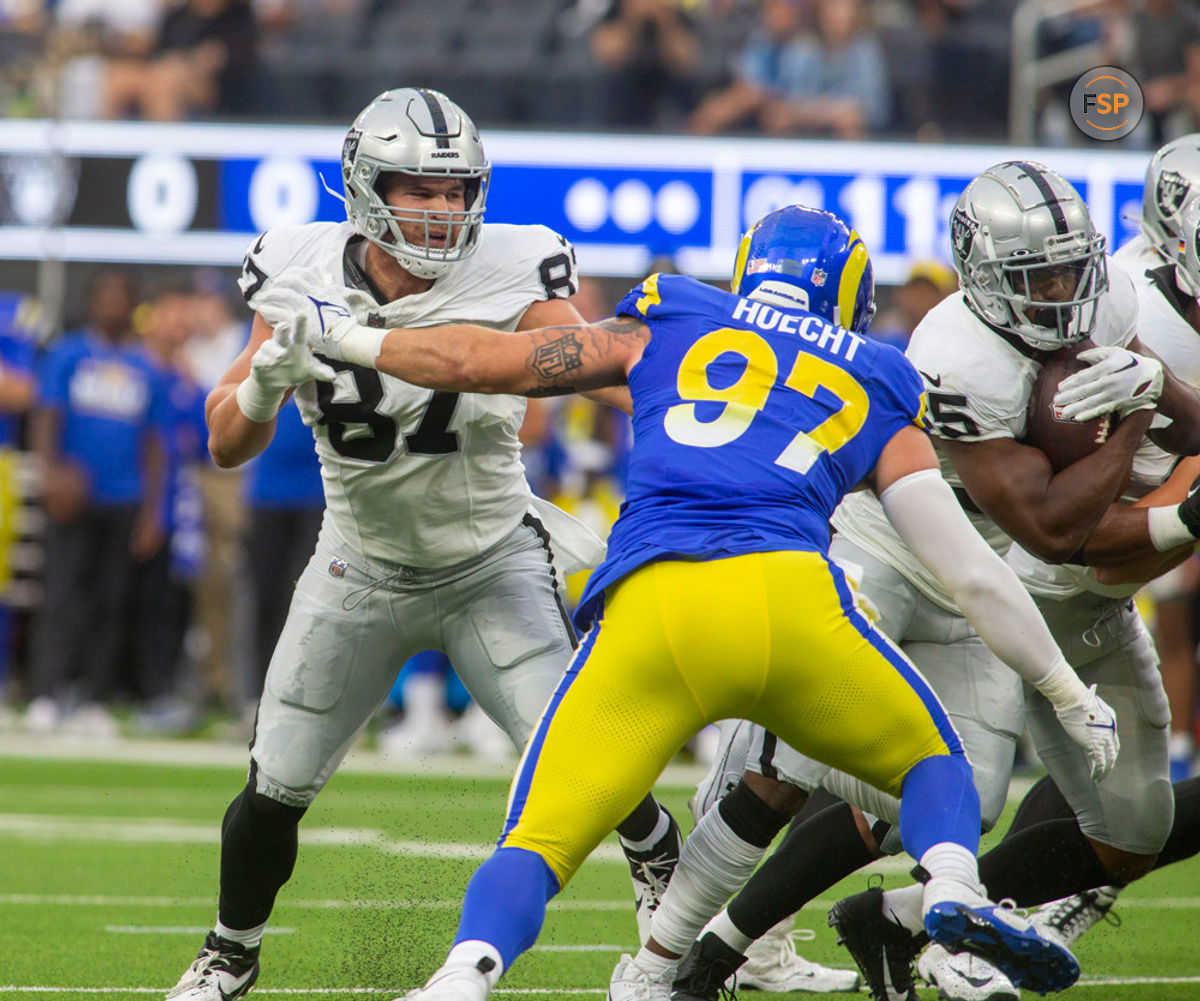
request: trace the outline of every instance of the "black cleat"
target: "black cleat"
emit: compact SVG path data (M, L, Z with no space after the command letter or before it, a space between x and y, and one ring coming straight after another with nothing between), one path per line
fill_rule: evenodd
M925 934L914 935L885 916L882 907L883 890L879 887L873 887L864 892L846 898L836 903L830 911L828 923L838 932L838 942L846 947L859 967L872 997L877 1001L919 1001L914 985L912 969L914 960L927 940Z
M254 985L259 973L259 948L249 948L221 937L214 931L210 931L198 956L171 991L166 994L167 1001L233 1001L246 995Z
M746 957L731 947L715 934L710 932L702 936L694 945L680 966L672 986L671 995L672 1001L716 1001L723 996L731 998L734 992L725 988L726 982L745 961Z
M669 828L662 838L650 848L642 852L636 852L624 849L628 861L635 894L636 914L640 943L644 946L650 936L650 927L653 915L660 903L679 860L682 844L682 838L678 825L672 815L663 808L669 818Z

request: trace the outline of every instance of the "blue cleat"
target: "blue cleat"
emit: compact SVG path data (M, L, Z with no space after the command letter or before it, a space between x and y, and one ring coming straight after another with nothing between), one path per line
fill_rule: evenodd
M1065 990L1079 979L1079 963L1069 950L1043 937L1033 925L1009 907L994 904L972 907L954 900L942 900L925 912L925 928L931 938L954 952L966 949L1000 968L1015 985L1042 994Z
M1043 994L1065 990L1076 982L1080 974L1079 964L1070 951L1042 936L1030 922L1010 908L999 905L971 906L951 900L937 902L925 913L924 924L929 936L953 952L967 950L987 960L1003 971L1016 986Z

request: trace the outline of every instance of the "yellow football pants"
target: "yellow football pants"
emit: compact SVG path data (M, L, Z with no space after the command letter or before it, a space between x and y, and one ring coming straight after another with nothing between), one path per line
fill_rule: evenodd
M586 636L531 737L512 785L502 846L523 848L541 854L564 886L593 848L634 809L685 742L706 724L724 718L746 718L764 726L799 751L899 796L902 778L917 761L962 747L939 701L909 661L855 609L851 592L840 571L815 552L754 553L709 562L657 562L641 567L608 590L603 613Z

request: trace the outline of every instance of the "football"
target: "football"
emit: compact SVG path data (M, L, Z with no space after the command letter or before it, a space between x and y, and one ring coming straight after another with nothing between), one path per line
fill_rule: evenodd
M1044 363L1032 387L1026 425L1025 443L1040 449L1046 454L1056 473L1093 451L1106 441L1118 419L1116 412L1103 415L1083 423L1061 417L1056 411L1053 402L1059 383L1068 376L1088 366L1077 358L1078 353L1095 346L1089 339L1075 345L1059 349Z

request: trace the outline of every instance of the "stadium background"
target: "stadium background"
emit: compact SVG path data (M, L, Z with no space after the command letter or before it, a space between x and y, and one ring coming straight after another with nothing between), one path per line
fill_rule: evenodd
M494 168L487 220L547 223L574 242L584 277L580 311L598 318L643 274L668 267L723 282L742 227L776 206L799 200L847 215L870 247L880 285L877 336L906 337L905 291L925 283L946 294L949 208L970 177L996 161L1021 157L1044 161L1077 184L1114 248L1136 232L1145 162L1160 142L1198 128L1200 35L1188 0L608 0L0 0L0 333L28 340L39 354L85 321L85 290L91 277L112 266L130 269L142 292L134 327L145 333L165 292L182 288L226 302L226 321L243 333L248 316L233 287L244 250L258 232L278 225L344 217L337 199L341 139L353 115L379 91L402 84L439 87L475 117ZM211 920L219 812L243 771L255 641L243 609L249 559L234 535L224 583L233 632L222 677L206 676L203 636L184 651L168 705L144 706L135 687L113 691L109 715L43 734L27 718L27 627L39 608L41 487L22 424L0 455L0 544L4 549L0 668L0 995L160 994L177 976L181 947ZM373 734L311 812L303 838L315 859L280 903L270 991L339 995L373 988L393 994L422 980L449 937L463 884L493 833L509 761L378 754ZM854 41L882 70L884 101L856 127L768 129L752 118L705 137L693 116L703 97L728 87L744 71L747 48L780 8L795 8L788 38L819 60L840 48L822 33L817 7L851 7ZM1102 927L1080 947L1086 978L1071 996L1138 1001L1195 997L1195 962L1181 935L1200 899L1200 882L1187 864L1144 880L1122 900L1125 933ZM235 74L215 97L166 122L145 121L145 108L103 119L101 79L114 62L146 69L167 47L164 26L235 10L246 16ZM505 986L536 995L599 994L617 953L632 943L632 920L614 931L613 911L626 911L626 880L610 844L552 913L546 945ZM603 528L619 504L623 423L574 399L535 409L528 466L537 487ZM1071 125L1064 99L1083 70L1110 62L1131 70L1155 105L1127 140L1090 142ZM595 39L636 6L665 8L694 41L683 73L641 37L629 62L602 57ZM819 931L804 952L825 963L848 963L827 932L819 900L799 921ZM680 817L697 771L672 771L661 791ZM434 704L462 711L461 692ZM484 737L468 745L497 754Z

